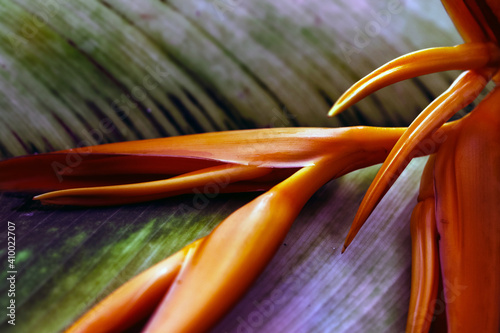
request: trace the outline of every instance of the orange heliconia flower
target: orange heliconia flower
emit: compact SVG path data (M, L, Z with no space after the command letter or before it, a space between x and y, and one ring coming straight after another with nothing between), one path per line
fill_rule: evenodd
M132 279L99 303L69 328L68 332L119 332L148 317L144 332L202 332L211 328L244 293L271 259L299 212L313 193L330 180L357 169L384 162L362 201L346 240L343 251L350 244L380 200L413 157L431 154L423 174L418 201L411 218L412 242L412 280L407 332L427 332L432 322L435 302L441 280L445 298L449 332L500 332L500 87L496 87L470 114L455 122L445 123L460 109L473 102L490 81L500 82L500 5L497 0L442 0L465 42L461 45L423 50L397 58L366 76L342 95L330 111L330 115L336 115L378 89L407 78L445 70L458 69L465 71L452 86L428 106L408 128L351 127L334 129L316 128L285 128L211 133L104 145L17 158L0 162L0 190L51 191L34 197L44 203L78 205L115 205L157 199L185 193L213 182L223 184L221 192L266 191L233 213L207 236L196 241ZM432 149L419 149L428 139L433 141ZM448 282L461 288L458 295Z
M145 329L151 332L197 332L207 330L238 300L269 262L305 203L326 182L354 170L382 162L405 130L401 128L352 127L335 129L317 128L287 128L222 132L103 145L86 148L85 155L73 150L16 158L0 163L0 187L10 190L57 189L34 197L46 203L80 205L113 205L161 198L188 192L211 182L225 184L219 187L225 192L269 190L233 213L206 237L195 242L134 278L110 295L69 328L68 332L106 332L123 330L153 313ZM147 176L155 179L143 182L123 183L142 179ZM64 165L68 161L75 161L79 157L80 164Z
M447 325L450 332L500 332L500 96L500 88L496 87L471 114L452 125L447 139L429 160L423 175L418 204L412 215L412 289L407 332L427 332L432 322L439 281L439 267L441 271L447 315ZM389 84L418 75L453 69L466 70L451 87L428 106L415 120L400 138L379 171L361 203L344 245L345 250L382 197L409 162L415 150L459 110L474 101L491 79L497 86L500 79L500 2L493 0L443 0L444 5L466 43L455 47L435 48L412 53L394 60L371 73L357 83L340 98L330 111L330 115L335 115L369 94ZM456 286L462 288L457 296Z

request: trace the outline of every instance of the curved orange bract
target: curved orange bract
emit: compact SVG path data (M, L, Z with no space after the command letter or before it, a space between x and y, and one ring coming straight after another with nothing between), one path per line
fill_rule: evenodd
M244 293L268 263L306 201L327 181L357 169L382 162L382 166L363 199L345 242L343 252L353 240L380 200L413 157L431 154L423 174L419 198L411 219L412 243L412 280L407 332L427 332L432 323L433 306L438 290L439 280L443 281L448 326L451 332L498 332L500 328L500 101L500 88L496 87L470 114L455 122L445 124L456 112L473 102L491 80L497 85L500 81L500 3L496 0L444 0L444 5L466 44L418 51L395 59L354 84L333 106L330 115L338 114L366 96L387 85L416 76L451 69L465 70L452 86L428 106L408 128L386 128L360 127L330 129L322 128L283 128L211 133L160 139L110 144L0 161L0 190L52 190L34 198L46 203L81 205L109 205L151 200L184 193L214 181L224 182L224 191L267 191L232 214L207 236L191 244L134 278L103 300L69 328L68 332L102 332L123 330L151 315L144 332L202 332L211 328ZM433 149L423 151L418 147L426 140L434 140ZM456 294L456 285L463 288Z

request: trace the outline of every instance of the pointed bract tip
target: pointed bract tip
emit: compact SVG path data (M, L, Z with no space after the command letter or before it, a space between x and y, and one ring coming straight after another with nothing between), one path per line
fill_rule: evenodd
M56 190L58 191L53 191L47 192L34 196L33 199L34 200L45 202L47 200L49 200L55 197L57 199L59 193L66 190Z
M336 104L338 103L334 104L328 113L328 117L333 117L341 113L344 109L343 109L341 104Z
M335 109L334 111L333 109L329 111L327 115L327 116L331 118L332 117L336 116L336 114Z

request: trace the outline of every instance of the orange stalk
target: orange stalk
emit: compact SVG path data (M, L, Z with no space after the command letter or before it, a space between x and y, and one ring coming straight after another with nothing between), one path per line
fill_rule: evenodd
M498 144L500 140L500 115L497 110L500 103L500 87L496 89L480 103L474 112L461 123L442 146L436 158L435 175L436 212L437 228L440 236L439 247L447 314L448 325L450 332L498 332L500 328L500 318L497 313L500 308L500 221L499 197L500 199L500 150Z
M319 128L287 128L211 133L168 138L87 147L87 155L79 156L72 150L11 159L0 163L0 190L26 190L55 189L59 190L34 197L44 203L78 205L113 205L152 200L186 193L195 188L202 188L206 184L223 181L218 192L253 191L266 190L288 177L299 168L313 164L326 156L342 156L362 148L369 151L384 149L390 150L405 129L399 128L350 127L333 129ZM79 162L65 168L53 169L54 164L59 165L65 160L76 158L80 158ZM369 142L365 137L374 137ZM373 163L382 162L382 158ZM145 178L149 181L139 181Z
M461 0L441 0L448 14L452 20L457 30L463 38L465 42L483 42L488 41L488 38L484 31L480 22L478 22L471 12L465 1Z
M304 167L285 180L234 213L225 220L208 236L199 242L199 246L191 250L191 254L183 259L183 265L178 273L171 271L176 276L169 290L166 283L155 291L159 294L168 289L166 296L148 324L146 331L171 332L188 332L205 330L215 323L247 289L273 256L302 207L316 190L329 180L359 168L365 167L382 161L401 133L400 129L375 129L359 128L352 131L345 131L342 137L348 143L337 147L334 154L326 155L313 164ZM115 293L107 300L81 319L76 327L94 327L92 313L99 313L98 321L105 320L100 318L113 317L122 318L115 312L120 311L116 304L130 300L132 296L143 293L138 288L140 282L132 282L131 286ZM235 166L228 169L246 172L260 172L267 169L250 166ZM360 132L373 134L370 140L359 136ZM141 277L131 281L144 281ZM176 259L177 268L181 259ZM225 168L215 167L219 171Z
M313 165L304 167L292 176L231 215L223 222L206 238L180 273L166 297L147 326L144 332L195 332L208 330L243 293L264 268L284 238L291 224L312 194L328 180L362 167L370 165L387 155L387 151L383 148L388 142L375 136L369 141L365 140L365 145L348 147L336 156L327 156ZM368 148L376 141L378 149Z
M428 332L433 318L434 308L434 302L437 297L439 277L439 260L437 244L438 239L436 227L435 208L435 200L433 187L435 155L431 155L424 170L420 186L420 192L417 204L413 211L411 218L412 252L412 268L411 291L409 310L406 332L409 333Z
M187 193L194 188L202 186L209 183L218 184L219 188L224 187L231 183L258 178L266 175L270 173L273 169L250 166L224 164L224 165L204 169L168 179L141 183L96 187L90 187L62 190L46 193L32 198L35 200L40 200L44 203L86 206L112 205L132 203L153 200L181 194Z
M311 166L305 167L283 182L235 212L217 227L201 244L182 270L168 293L143 332L202 332L210 328L241 296L265 267L283 240L288 230L303 206L315 191L340 171L338 161L330 159L324 159Z
M325 155L334 154L344 147L353 145L360 141L360 137L369 136L385 137L390 140L401 135L403 128L380 129L367 127L345 128L279 128L208 133L138 141L117 143L66 150L52 153L20 157L0 162L0 189L11 191L40 191L127 184L159 180L225 164L238 164L270 168L291 169L311 165Z

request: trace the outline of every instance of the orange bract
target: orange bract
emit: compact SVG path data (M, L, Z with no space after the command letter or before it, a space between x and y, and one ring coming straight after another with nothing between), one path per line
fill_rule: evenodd
M268 263L301 209L317 189L330 180L362 167L384 162L361 204L345 242L344 249L348 246L383 196L413 157L431 154L423 175L418 202L411 219L412 243L412 281L407 332L427 332L431 324L441 271L446 305L448 326L452 332L499 332L500 326L500 88L495 88L470 115L452 123L444 124L456 112L473 102L490 80L500 82L500 6L496 0L450 0L443 3L465 41L463 45L418 51L392 61L366 76L340 97L329 114L334 116L384 86L419 75L453 69L466 70L453 85L426 108L407 129L359 127L333 129L317 128L285 128L211 133L178 137L111 144L12 159L0 163L0 190L54 190L34 198L46 203L80 205L112 205L157 199L184 193L212 182L224 182L223 192L268 190L232 214L207 236L193 243L134 278L103 300L69 328L68 332L101 332L123 330L151 315L144 329L148 332L202 332L213 326L243 294ZM432 148L420 149L427 140L432 140Z
M323 152L320 158L306 165L282 182L232 214L204 239L197 241L196 245L190 245L168 259L163 265L170 265L167 273L156 273L162 268L153 268L133 279L99 304L71 327L69 332L97 332L99 327L116 329L131 325L149 314L146 310L136 313L132 316L113 315L117 310L120 303L128 304L127 313L138 307L159 294L166 294L145 328L145 332L200 332L209 329L238 300L268 263L283 240L288 230L303 206L316 190L329 180L356 169L382 161L403 130L397 129L354 128L329 139L332 145L343 143L330 153ZM235 167L250 172L270 172L267 168L240 165ZM344 143L345 137L351 135L353 131L365 140L350 140ZM114 187L110 192L100 193L116 196ZM269 153L275 147L269 145ZM157 296L151 302L157 304ZM141 191L140 187L131 191ZM146 283L147 288L142 287L142 283Z
M496 88L479 105L471 115L451 125L445 142L429 161L423 176L419 201L412 215L412 240L413 252L412 275L412 290L407 328L407 332L428 332L432 320L433 308L438 286L437 249L439 244L440 260L447 314L447 323L451 332L498 332L500 328L500 213L499 207L500 187L500 90ZM345 242L344 249L349 245L377 204L408 163L414 150L461 108L472 102L491 79L498 84L499 68L500 5L494 1L443 1L455 24L467 43L453 49L441 48L422 51L399 58L368 75L344 94L334 106L331 113L337 113L372 92L388 84L417 75L464 65L468 71L458 78L452 86L425 109L409 127L395 145L364 197ZM450 60L444 55L449 52L461 58ZM467 52L474 49L474 55Z

